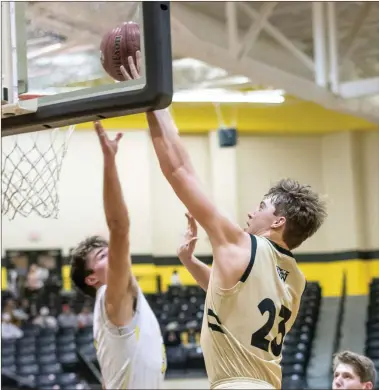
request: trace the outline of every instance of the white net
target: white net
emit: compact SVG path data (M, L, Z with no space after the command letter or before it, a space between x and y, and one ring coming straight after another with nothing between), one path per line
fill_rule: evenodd
M69 140L76 126L71 126L67 128L42 131L13 136L2 137L2 215L12 220L18 215L26 217L33 213L44 218L57 218L59 213L59 199L58 186L63 160L67 151Z

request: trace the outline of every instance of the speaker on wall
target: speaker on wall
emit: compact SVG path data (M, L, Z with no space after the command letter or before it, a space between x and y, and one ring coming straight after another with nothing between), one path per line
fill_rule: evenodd
M232 147L236 146L238 137L237 129L235 128L221 128L217 130L218 134L219 144L220 147Z

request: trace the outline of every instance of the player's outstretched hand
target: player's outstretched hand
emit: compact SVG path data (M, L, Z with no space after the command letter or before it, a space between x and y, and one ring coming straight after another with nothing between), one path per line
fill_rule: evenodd
M136 64L134 61L133 57L131 56L128 57L128 63L130 70L131 74L128 73L123 65L120 68L122 74L126 81L127 80L131 80L140 78L141 70L142 57L140 51L136 51Z
M186 232L184 236L184 241L179 247L177 253L180 260L183 261L189 260L192 256L194 252L198 238L197 235L198 230L196 221L187 211L186 215L188 223Z
M115 138L116 139L110 140L109 138L100 122L101 121L96 121L95 123L94 121L94 126L99 139L102 150L105 158L114 158L117 152L118 148L118 144L123 135L122 133L118 133Z

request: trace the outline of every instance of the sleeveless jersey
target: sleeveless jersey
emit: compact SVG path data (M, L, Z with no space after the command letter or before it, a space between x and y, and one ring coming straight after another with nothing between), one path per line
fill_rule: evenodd
M240 387L236 384L236 380L246 383L246 380L251 383L250 388L281 388L282 373L280 363L282 356L281 352L285 335L291 328L297 316L302 294L305 288L305 277L299 269L291 252L279 246L266 238L251 235L252 248L250 262L239 282L232 289L222 289L216 286L211 273L206 298L201 337L201 346L203 351L208 377L212 388L233 388L233 384L229 387L228 382L234 383L234 388L248 388L242 383Z
M117 327L108 320L105 308L105 298L106 286L102 286L97 292L94 313L94 340L104 385L106 389L162 389L166 365L166 354L158 321L139 287L138 291L136 310L131 323L124 327Z

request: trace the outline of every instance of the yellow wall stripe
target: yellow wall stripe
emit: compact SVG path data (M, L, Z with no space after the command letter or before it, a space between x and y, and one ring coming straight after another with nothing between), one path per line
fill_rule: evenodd
M320 134L338 131L357 130L375 130L379 127L363 119L325 109L315 103L302 101L287 96L286 103L278 105L250 104L221 104L223 119L227 125L236 125L239 132L249 134L253 133L268 134ZM209 103L173 103L172 108L172 113L181 133L207 133L211 130L217 129L220 125L213 104ZM144 113L123 117L113 118L103 121L104 126L108 129L121 130L138 130L148 128ZM92 123L85 123L77 126L77 130L87 130L93 128Z
M299 266L308 281L318 281L322 288L323 296L328 297L336 297L340 296L342 285L342 278L345 271L347 278L347 295L367 295L370 283L373 278L379 278L379 259L369 260L371 261L357 259L355 260L337 261L317 263L299 263ZM192 276L183 265L178 265L168 266L149 264L137 264L132 266L134 274L137 277L142 290L146 293L156 293L158 287L156 281L157 276L160 276L163 291L166 291L171 281L171 276L174 270L177 270L181 281L185 285L195 285L196 283ZM70 265L64 265L62 269L63 288L67 291L70 291L72 287L70 276ZM7 271L5 267L2 267L2 290L7 289Z
M1 290L3 291L7 289L7 269L4 267L2 267L1 270Z

